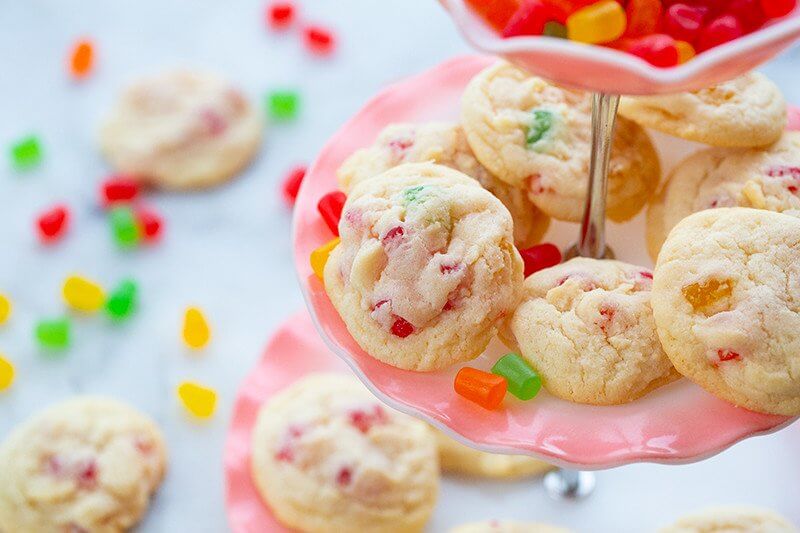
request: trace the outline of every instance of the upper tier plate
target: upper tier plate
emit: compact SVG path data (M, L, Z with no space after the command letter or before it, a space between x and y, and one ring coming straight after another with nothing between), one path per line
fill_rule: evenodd
M381 129L389 123L457 119L461 92L470 79L494 59L472 56L451 60L431 70L387 88L364 107L332 137L306 175L295 206L294 221L295 262L303 294L320 333L331 349L351 366L359 378L386 403L402 411L430 421L458 439L487 451L530 454L557 464L589 469L600 469L640 461L682 463L700 460L719 452L743 438L773 431L791 422L788 418L754 413L722 401L685 379L675 383L624 406L598 407L575 404L554 398L543 391L535 400L521 403L508 395L500 410L489 412L461 398L453 390L453 377L461 365L433 373L417 373L393 368L370 357L356 344L309 266L310 252L333 237L315 209L320 197L337 188L335 173L341 162L356 149L371 144ZM643 265L650 264L644 245L643 216L623 225L609 224L609 242L620 259ZM655 135L665 172L698 146ZM577 233L577 225L553 223L546 239L563 247L572 243ZM468 364L486 370L503 350L497 342L486 353Z
M536 36L503 39L467 7L463 0L439 0L452 17L461 33L470 44L480 51L504 57L529 71L558 83L586 90L616 94L658 94L700 89L741 75L770 59L786 48L800 36L800 6L790 15L744 37L705 52L683 65L672 68L657 68L632 55L601 46L590 46L561 39Z

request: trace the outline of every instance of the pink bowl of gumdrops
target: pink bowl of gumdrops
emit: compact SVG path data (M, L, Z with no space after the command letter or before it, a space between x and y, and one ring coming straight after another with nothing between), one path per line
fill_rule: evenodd
M504 58L533 73L565 86L601 93L641 95L697 90L744 74L781 52L800 36L800 10L796 0L440 0L465 38L478 50Z

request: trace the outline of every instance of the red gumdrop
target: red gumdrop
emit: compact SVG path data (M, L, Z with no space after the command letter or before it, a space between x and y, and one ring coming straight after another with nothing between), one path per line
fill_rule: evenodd
M679 3L671 6L665 11L662 20L662 31L676 39L693 43L700 33L703 28L703 23L709 12L708 8L701 6L692 6L685 4Z
M333 52L335 45L335 38L333 33L329 30L323 27L316 25L312 25L305 28L303 32L304 41L309 51L318 55L327 55Z
M546 4L541 0L523 0L518 9L511 18L501 33L505 38L523 35L542 35L545 23L550 19L550 11Z
M740 354L731 350L724 349L718 349L717 354L720 362L725 362L735 360L740 360L741 358Z
M100 199L102 207L108 207L116 203L133 201L139 195L139 186L137 182L129 176L121 175L114 175L105 180L101 185L100 192Z
M402 237L405 233L403 228L399 226L396 226L387 231L382 240L382 244L386 245L394 239L398 237Z
M497 31L502 31L513 15L518 8L519 0L466 0L466 3L489 24Z
M761 7L764 14L769 18L775 18L782 17L792 12L795 8L797 4L797 0L760 0Z
M152 242L156 240L160 237L163 227L163 219L158 213L151 209L144 207L138 207L136 210L136 218L141 229L143 239L147 242Z
M40 240L45 243L53 242L61 238L66 231L68 226L70 215L68 207L62 204L59 204L40 214L36 222L37 227Z
M766 22L766 18L760 4L759 0L732 0L727 7L727 12L737 17L742 23L746 31L750 32L760 27Z
M295 16L295 7L292 2L278 1L268 5L266 11L266 23L272 28L277 30L284 29L290 26L294 20Z
M670 67L679 64L679 53L677 48L675 39L668 35L660 34L653 34L636 39L633 39L629 41L624 49L628 52L641 58L649 63L659 67Z
M564 24L569 15L580 9L596 2L598 0L544 0L544 2L550 9L551 17L558 22Z
M294 205L303 179L304 179L307 169L304 165L293 167L285 176L281 186L281 191L284 199L289 206Z
M717 17L711 21L701 32L697 40L696 48L698 53L731 41L744 35L744 29L742 24L736 16L728 14Z
M554 266L560 263L562 258L559 248L550 243L545 243L519 251L524 263L524 275L527 277L534 273L546 268Z
M341 215L346 199L346 195L340 191L335 191L325 194L320 200L317 206L319 212L329 229L337 236L339 236L339 231L338 226Z
M662 12L662 5L660 0L629 0L626 6L626 14L628 20L624 36L629 37L638 37L648 35L656 32Z
M711 15L718 15L725 11L730 0L663 0L664 7L668 7L677 4L684 4L697 7L702 7L708 10Z
M347 486L351 483L352 479L352 470L347 467L342 467L337 474L336 479L337 484L343 487Z
M391 333L396 336L402 338L406 338L414 332L414 326L403 318L398 316L393 323L391 327Z

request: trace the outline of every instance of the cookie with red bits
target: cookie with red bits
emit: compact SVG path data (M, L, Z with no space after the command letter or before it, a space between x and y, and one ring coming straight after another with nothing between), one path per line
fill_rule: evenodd
M109 398L86 396L72 399L53 405L13 430L0 447L0 531L20 533L35 533L49 531L88 532L122 532L131 529L146 512L151 497L162 481L166 466L166 447L160 430L150 419L131 407Z
M349 193L339 224L340 243L331 252L324 270L324 288L352 336L369 355L392 366L416 371L430 371L473 359L482 353L497 330L502 319L516 307L523 279L523 261L514 245L513 224L510 214L500 201L471 178L448 167L427 163L401 165L360 183Z
M420 532L432 513L437 499L439 476L435 442L431 431L425 423L385 407L352 376L337 374L314 374L303 378L280 392L263 405L258 415L252 438L252 478L261 496L281 522L294 530L310 532Z

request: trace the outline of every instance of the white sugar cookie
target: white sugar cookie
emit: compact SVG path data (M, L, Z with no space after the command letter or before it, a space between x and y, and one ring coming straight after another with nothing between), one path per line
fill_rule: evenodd
M761 412L794 416L800 415L800 219L771 211L742 208L721 208L698 212L686 218L673 229L659 254L652 295L652 304L659 335L665 351L679 372L712 393L737 405Z
M517 304L523 278L523 263L514 245L511 215L502 203L471 178L447 167L425 163L402 165L360 183L352 190L344 207L339 226L341 242L331 253L324 270L325 289L355 340L371 356L396 367L424 371L442 368L478 357L495 334L499 323Z
M675 379L676 375L659 342L650 304L652 273L647 269L617 261L576 258L560 265L537 272L526 279L522 302L510 320L511 343L516 343L522 355L542 376L543 385L554 395L574 402L600 405L619 404L632 401Z
M509 184L527 189L530 200L546 214L556 219L577 222L581 221L588 180L591 140L591 94L560 88L504 62L500 62L479 73L466 87L462 100L462 122L469 143L479 161L492 173ZM617 121L609 168L607 216L617 222L633 219L656 190L660 179L660 166L657 154L647 134L639 125L621 117Z
M752 147L769 145L779 139L785 127L787 119L787 109L783 95L775 84L760 73L751 72L742 76L699 91L664 95L621 98L619 109L621 115L642 125L684 139L721 147Z
M165 189L192 189L213 186L229 180L237 174L253 159L259 148L263 127L261 113L249 103L242 93L227 82L211 74L177 70L141 79L125 90L101 128L100 141L102 152L115 169L143 182Z
M522 249L530 247L540 241L549 227L549 219L528 198L526 188L513 186L497 178L478 162L468 144L463 130L458 124L445 122L430 122L419 124L392 124L383 129L372 146L358 150L344 162L337 172L340 186L346 193L357 183L403 163L431 162L450 167L478 180L482 186L496 196L510 212L514 223L515 244Z
M126 531L135 525L146 511L150 498L162 481L166 464L166 449L161 433L152 421L129 406L106 397L79 397L53 405L16 428L0 446L0 531L19 533L68 532L116 533Z
M383 406L351 375L317 374L305 377L274 396L260 410L252 438L252 476L261 495L279 519L288 527L307 532L409 532L421 530L432 513L437 497L439 478L435 441L429 428L422 422Z
M721 207L749 207L780 212L800 217L800 132L785 132L778 142L765 148L745 149L712 148L690 156L675 168L648 210L646 234L650 256L655 260L667 235L674 226L684 218L694 212Z

